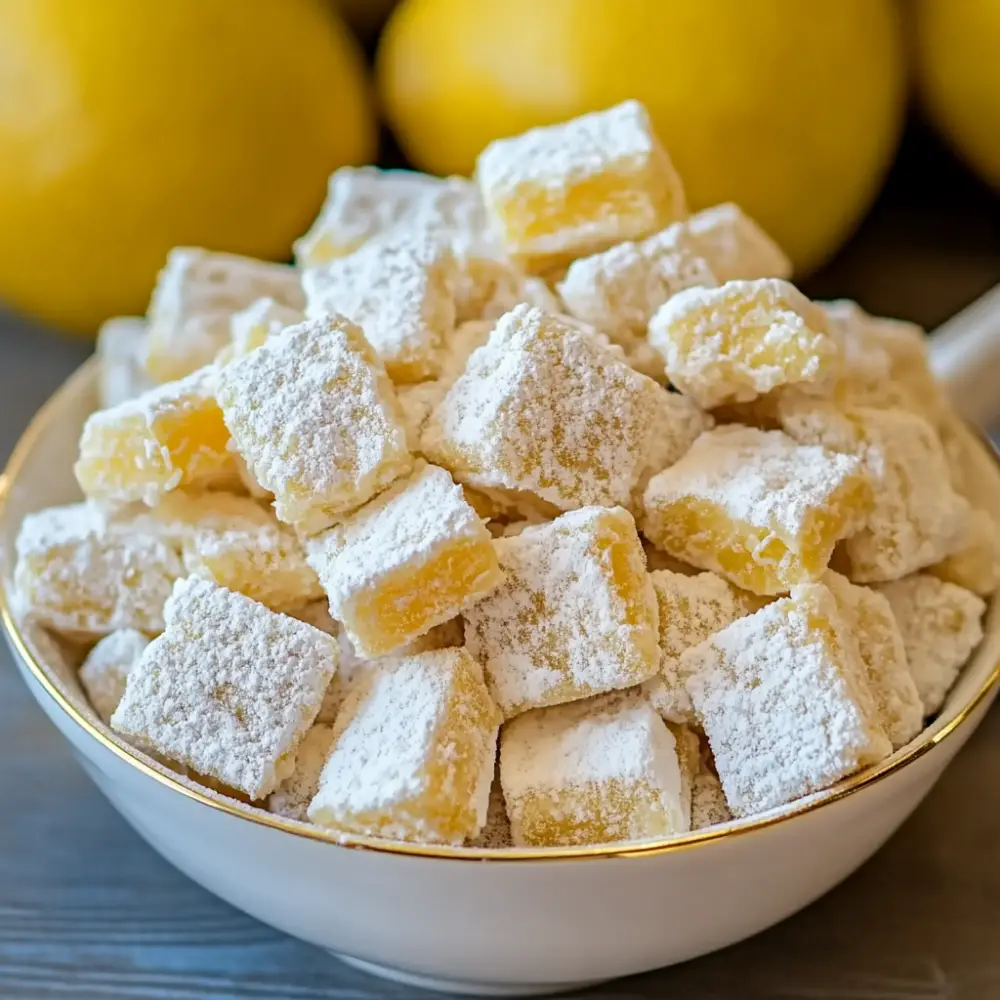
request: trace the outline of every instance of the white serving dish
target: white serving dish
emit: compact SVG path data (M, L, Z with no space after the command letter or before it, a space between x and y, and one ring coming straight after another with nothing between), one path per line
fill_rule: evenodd
M474 851L359 840L344 845L324 831L245 807L191 784L120 741L91 711L77 686L71 662L54 643L19 619L9 600L13 542L21 519L29 511L78 498L71 471L81 422L95 405L96 369L91 361L76 373L40 412L23 437L0 483L0 609L9 644L30 691L71 745L86 772L133 827L170 862L212 892L266 923L321 947L356 966L405 983L471 993L511 995L556 991L681 962L748 937L801 909L850 874L880 847L921 801L983 718L1000 682L1000 623L994 606L988 613L985 640L968 665L937 720L911 744L878 766L783 810L669 841L579 849ZM1000 465L985 445L968 432L969 469L983 505L1000 514Z

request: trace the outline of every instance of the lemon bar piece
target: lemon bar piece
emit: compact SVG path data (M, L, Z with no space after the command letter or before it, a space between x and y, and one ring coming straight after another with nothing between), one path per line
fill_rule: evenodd
M923 722L923 705L908 664L903 638L888 600L884 595L868 587L855 585L838 573L829 570L823 577L823 582L834 596L842 617L855 638L868 685L873 695L881 724L894 749L905 745L921 731Z
M228 449L230 436L215 398L216 372L209 366L178 381L159 386L134 399L90 415L83 428L78 459L73 470L84 493L93 499L118 503L142 501L151 507L176 487L208 488L235 475L234 457Z
M231 316L262 297L270 297L290 308L301 309L305 304L298 273L290 267L231 254L210 252L201 248L179 247L170 251L165 266L158 276L148 309L149 330L145 356L145 369L156 382L167 382L181 378L212 362L229 338Z
M751 281L764 278L788 279L792 273L791 261L772 238L734 203L723 203L703 210L670 227L667 232L675 245L705 260L709 268L720 284L735 280Z
M783 429L802 444L820 445L830 450L856 456L862 461L873 487L873 506L865 525L843 544L854 582L872 582L896 579L942 560L957 548L970 511L967 501L952 489L945 455L934 428L920 416L903 410L883 410L864 407L841 407L833 403L801 399L780 401L779 410Z
M548 847L607 843L666 837L688 832L690 819L682 800L682 776L675 737L651 707L640 699L606 694L594 699L527 712L505 725L501 734L500 765L502 786L511 825L512 839L516 846Z
M819 583L795 588L791 597L775 601L753 615L742 618L682 655L687 688L708 739L729 808L739 818L771 809L828 786L891 753L891 744L880 727L872 693L867 686L856 644L831 592Z
M480 668L464 649L457 648L388 659L367 675L345 704L336 722L333 746L320 778L320 787L308 810L309 819L318 825L357 834L410 841L459 845L478 834L485 824L501 716L484 686Z
M91 705L104 722L108 723L124 693L127 676L150 642L149 638L141 632L131 628L115 631L101 639L88 654L79 671L79 679Z
M411 468L412 461L406 445L406 432L392 386L360 328L337 315L287 328L254 351L220 370L218 396L226 422L256 482L275 495L274 509L279 519L309 535L325 529L344 513L358 507Z
M674 385L706 408L749 402L781 386L824 383L836 377L841 359L837 342L828 332L825 311L810 301L792 285L780 279L761 279L753 281L731 281L718 288L693 287L680 291L659 308L649 323L648 340L664 359L666 374Z
M928 571L944 581L956 584L984 597L992 595L1000 585L1000 531L995 520L987 511L970 508L960 538L953 552L940 562L930 567Z
M657 546L681 561L719 573L742 589L758 595L781 594L795 584L816 581L827 567L835 544L860 528L871 507L871 487L859 459L813 446L798 445L785 433L730 425L704 433L681 460L652 479L645 494L644 534Z
M694 404L631 369L587 333L535 308L523 304L500 319L486 344L469 357L466 367L426 425L421 448L430 459L450 470L458 481L475 487L533 494L562 511L592 504L633 508L644 479L679 458L710 421Z
M294 244L297 265L305 269L323 267L335 259L352 253L368 243L398 234L433 227L461 232L478 233L485 228L484 211L475 185L461 178L440 178L412 171L365 166L340 168L330 176L326 201L309 232Z
M939 710L967 659L983 638L982 619L987 604L980 597L970 591L927 574L915 574L903 579L879 585L878 589L888 600L903 638L909 668L922 701L925 715L933 715Z
M647 328L655 312L677 292L695 286L716 287L717 281L705 260L677 246L670 228L641 242L623 242L604 252L574 261L557 288L568 312L573 316L605 332L628 352L645 341Z
M494 590L503 580L487 529L445 470L419 462L411 476L401 480L339 524L308 542L308 557L330 599L331 614L343 624L354 647L362 656L375 657L391 652L458 614L464 607Z
M655 674L659 660L656 598L645 567L645 556L631 515L623 509L590 507L566 514L551 523L528 527L516 536L496 539L493 544L506 579L496 592L463 612L466 643L473 656L482 664L490 690L507 719L530 708L552 705L638 684Z
M644 684L643 688L651 704L665 720L678 724L695 722L693 709L680 672L681 656L687 649L699 644L737 619L757 610L752 597L714 573L704 572L693 576L660 569L650 574L658 605L660 658L658 673Z
M125 694L110 722L117 731L206 776L260 801L295 771L296 748L314 722L327 686L337 667L337 643L332 637L293 618L275 613L251 599L199 578L178 580L165 608L166 630L149 645L128 676Z
M334 731L333 726L317 722L308 731L298 746L294 773L282 781L275 791L269 795L266 803L268 811L297 821L308 821L308 807L318 790L321 773L333 744Z
M152 514L164 522L163 531L175 531L187 574L213 580L218 585L244 594L276 611L286 612L299 608L322 597L324 593L318 578L306 560L304 549L294 532L275 518L272 512L251 498L222 493L208 493L193 497L177 492L169 496Z
M152 635L163 629L163 608L175 580L184 574L178 553L154 533L109 525L106 518L90 504L76 504L39 511L24 517L15 545L17 556L14 581L18 593L36 621L59 632L81 638L104 636L120 629L133 628Z
M123 317L112 317L101 325L97 335L96 350L100 365L98 389L101 408L110 408L144 393L155 385L146 374L143 364L147 326L145 320L139 317Z
M626 240L642 239L687 214L682 185L666 153L653 132L645 107L631 99L609 109L584 115L562 124L532 129L517 137L494 141L478 157L476 174L491 223L512 256L535 274Z
M215 360L216 364L224 365L255 350L269 338L288 326L295 325L303 321L305 317L303 310L291 308L269 297L262 297L230 317L230 341L220 351Z
M451 251L432 240L404 239L397 242L368 244L349 256L338 258L322 269L308 270L303 276L308 318L317 319L329 314L338 314L359 325L394 382L418 382L438 375L444 341L454 327L456 319L454 293L458 271Z

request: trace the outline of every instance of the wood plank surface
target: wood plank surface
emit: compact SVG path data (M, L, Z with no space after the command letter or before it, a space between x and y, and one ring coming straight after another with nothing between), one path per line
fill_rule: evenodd
M361 1000L415 996L417 991L377 980L345 967L320 951L268 929L209 895L166 864L122 821L85 777L62 739L31 700L4 648L0 652L0 1000ZM923 806L879 854L847 882L802 913L755 939L683 966L605 985L586 994L602 1000L664 997L691 1000L992 1000L1000 999L1000 710L994 710ZM807 285L814 295L852 295L871 308L935 324L1000 279L1000 216L996 201L957 172L953 164L933 149L919 184L906 172L895 178L872 218L848 251ZM89 350L0 314L0 460L4 459L30 415ZM926 155L920 143L910 157Z

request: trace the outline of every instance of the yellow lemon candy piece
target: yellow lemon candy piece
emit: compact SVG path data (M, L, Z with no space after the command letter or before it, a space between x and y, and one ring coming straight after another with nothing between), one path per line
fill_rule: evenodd
M903 56L895 6L890 0L774 0L762 4L727 0L487 0L404 0L389 20L378 54L378 82L383 103L400 143L417 167L441 174L470 174L478 152L493 140L611 106L634 97L649 109L655 129L684 181L692 211L730 200L737 203L786 249L800 272L814 268L836 249L860 218L877 190L896 145L904 104Z
M0 104L0 300L77 333L92 334L108 315L142 312L167 251L175 245L194 245L268 259L287 259L293 240L305 231L322 202L328 174L341 165L369 161L375 150L375 132L358 51L346 28L324 0L244 0L173 0L169 3L136 3L132 0L0 0L0 90L17 98Z
M995 126L1000 114L1000 72L995 61L1000 39L1000 6L993 0L914 0L913 4L904 6L913 16L914 57L921 98L929 116L959 152L983 178L1000 189L1000 134Z

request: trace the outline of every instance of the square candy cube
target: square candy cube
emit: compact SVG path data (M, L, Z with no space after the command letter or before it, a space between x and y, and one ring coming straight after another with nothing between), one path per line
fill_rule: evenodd
M646 570L644 553L631 516L626 510L591 507L563 515L551 523L526 528L515 536L496 539L493 543L506 579L496 592L463 612L467 647L483 666L490 689L507 718L531 708L561 703L638 684L655 674L659 661L656 598Z
M536 273L627 240L641 239L687 214L682 185L666 153L655 136L645 108L636 101L626 101L607 110L586 114L563 124L532 129L519 136L494 141L479 155L476 174L488 212L509 253Z
M200 248L178 247L168 253L166 265L159 274L148 309L149 330L145 351L145 368L157 383L179 379L212 362L229 338L231 316L260 298L269 297L292 309L302 309L304 301L298 272L290 267L231 254L210 252Z
M486 344L471 355L465 369L427 422L422 439L423 453L452 472L458 481L477 487L533 494L561 511L591 505L635 507L639 491L648 476L677 460L710 421L694 404L635 371L600 344L594 336L524 304L501 318Z
M752 615L740 619L681 656L687 689L709 742L729 807L738 818L774 808L826 787L866 765L882 760L892 749L879 724L872 695L865 678L856 643L829 590L818 583L797 588L790 598L778 600Z
M493 591L503 579L488 530L445 470L420 462L410 477L401 480L342 522L308 542L308 558L328 594L332 615L343 624L356 651L368 658L391 652L458 614L461 610Z
M233 452L228 450L230 435L215 397L217 371L208 366L176 382L167 383L109 409L97 411L88 418L81 434L79 456L73 471L82 490L90 498L118 504L141 501L152 507L175 488L205 489L231 483L237 475Z
M719 573L742 589L761 595L780 594L796 584L816 581L827 567L836 542L860 529L871 506L871 487L859 459L813 446L798 445L784 433L731 425L704 433L681 460L652 479L646 491L643 531L653 543L679 560Z
M501 717L484 686L480 668L464 649L455 648L390 659L367 673L343 707L335 725L333 746L321 776L319 789L308 810L309 819L319 825L356 834L427 843L460 844L478 834L485 824L495 761L497 735Z
M354 510L411 468L412 462L406 443L406 431L392 386L360 328L340 317L333 316L289 327L256 350L220 370L218 396L229 429L256 482L275 495L274 509L279 519L310 535L323 530L345 513Z
M117 731L206 776L242 792L254 800L262 799L294 772L296 748L311 727L339 660L336 639L299 621L271 611L259 603L202 579L188 578L177 582L166 608L166 631L149 645L129 675L124 696L110 722Z
M681 834L689 830L689 809L683 801L684 781L675 738L660 717L642 699L625 695L609 695L529 712L506 724L501 734L500 767L502 787L515 846L550 847L630 841Z

